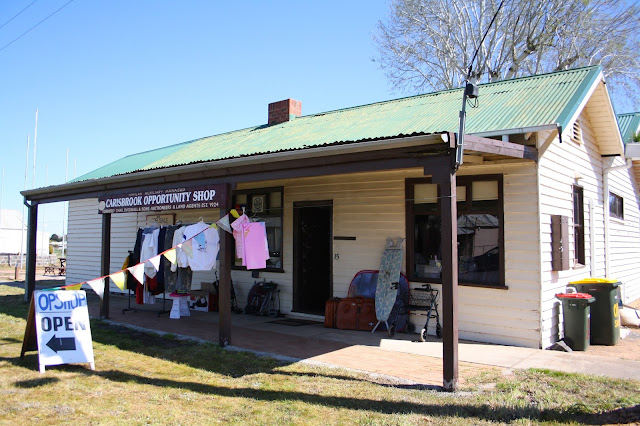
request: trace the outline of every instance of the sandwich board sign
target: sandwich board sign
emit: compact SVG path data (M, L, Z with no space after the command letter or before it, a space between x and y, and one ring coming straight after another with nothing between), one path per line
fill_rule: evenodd
M74 363L89 363L91 370L95 370L95 366L86 294L84 290L59 290L55 291L34 291L31 301L21 356L23 359L25 351L37 349L39 357L39 371L44 374L46 366Z

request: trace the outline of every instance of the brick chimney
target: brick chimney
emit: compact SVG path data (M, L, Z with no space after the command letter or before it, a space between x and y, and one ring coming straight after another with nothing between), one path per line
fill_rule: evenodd
M268 124L271 125L285 122L301 116L301 102L293 99L287 99L278 102L270 103L268 107Z

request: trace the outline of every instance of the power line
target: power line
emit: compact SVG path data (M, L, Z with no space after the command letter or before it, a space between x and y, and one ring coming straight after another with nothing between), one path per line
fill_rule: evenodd
M38 1L36 0L33 1L33 2L28 5L19 12L18 13L3 24L0 27L0 29L7 25L9 23L23 12L36 2Z
M44 22L61 10L69 4L75 0L69 0L69 1L59 8L43 19L36 24L32 27L10 42L2 47L0 50L0 52L24 36Z

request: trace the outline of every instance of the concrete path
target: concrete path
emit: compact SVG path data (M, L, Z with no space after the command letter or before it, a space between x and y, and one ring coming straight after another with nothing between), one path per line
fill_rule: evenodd
M240 314L232 314L232 349L249 351L276 356L286 360L335 366L382 375L407 383L436 387L441 386L443 378L442 341L432 338L426 342L419 342L415 334L398 333L391 339L386 332L370 332L327 329L321 323L299 326L289 326L273 323L274 318ZM615 353L615 346L611 352L612 356L593 355L588 352L575 352L571 353L460 341L459 346L459 377L461 383L478 372L487 369L519 369L536 368L606 376L615 378L640 380L640 361L621 359ZM167 314L158 315L157 311L162 310L162 301L152 306L136 305L134 299L111 294L110 321L149 330L210 341L218 343L218 315L214 312L191 311L191 316L178 319L170 319ZM88 290L90 314L96 318L99 314L99 299ZM634 330L630 338L640 352L640 330ZM123 312L129 305L140 310ZM165 308L169 311L172 302L167 300Z

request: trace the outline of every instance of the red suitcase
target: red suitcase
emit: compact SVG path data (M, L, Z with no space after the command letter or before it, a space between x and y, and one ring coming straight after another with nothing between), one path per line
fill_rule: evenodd
M336 315L338 304L338 302L342 299L338 298L331 298L326 301L325 309L325 313L324 326L327 328L336 328Z
M376 323L374 299L359 297L343 298L338 303L336 315L336 328L350 330L372 330Z

